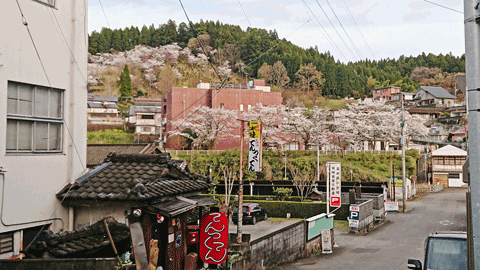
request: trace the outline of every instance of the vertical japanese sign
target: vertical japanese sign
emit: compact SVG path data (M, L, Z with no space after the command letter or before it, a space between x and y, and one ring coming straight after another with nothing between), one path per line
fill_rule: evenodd
M261 135L262 127L261 122L257 121L250 121L249 124L249 149L248 170L251 172L257 172L261 171L262 147L261 139Z
M335 207L340 207L341 203L341 163L337 162L328 162L326 163L327 173L327 181L329 181L330 189L329 191L330 195L330 206Z
M212 264L221 264L225 261L227 257L228 235L228 220L227 216L223 213L217 212L210 212L203 215L200 228L200 257L205 263Z

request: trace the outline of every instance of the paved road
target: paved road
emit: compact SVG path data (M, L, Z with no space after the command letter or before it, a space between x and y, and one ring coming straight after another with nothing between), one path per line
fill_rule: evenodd
M465 189L459 190L447 190L437 194L430 194L417 201L407 203L408 207L414 209L407 213L388 213L387 218L387 223L366 235L361 236L342 234L336 231L335 236L339 247L334 249L334 254L323 254L300 260L287 265L283 265L280 269L352 269L356 270L385 269L407 269L407 258L417 258L423 260L424 239L431 233L442 230L455 230L466 231L466 222Z
M259 221L254 225L248 224L243 224L242 229L242 234L250 234L251 236L250 240L252 241L256 239L278 230L282 228L297 222L300 220L295 220L273 221L269 219L266 221ZM229 226L229 233L237 233L237 226L230 221Z

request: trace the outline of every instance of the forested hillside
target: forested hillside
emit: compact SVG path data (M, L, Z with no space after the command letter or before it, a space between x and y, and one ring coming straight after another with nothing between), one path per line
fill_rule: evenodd
M251 78L265 77L271 85L275 85L274 90L302 91L319 92L322 96L335 98L348 96L361 97L372 94L370 88L394 85L402 87L402 91L412 92L420 85L430 85L441 86L453 91L454 79L455 74L465 72L465 56L457 57L450 54L443 55L423 54L415 57L411 56L401 56L397 59L383 59L379 61L365 60L353 63L343 63L321 48L301 48L284 39L280 39L275 31L271 31L255 28L249 28L245 31L238 26L209 21L194 23L197 36L188 25L184 23L177 24L170 20L165 24L161 25L157 28L153 26L140 28L134 27L112 30L105 27L100 33L93 31L89 39L89 52L94 55L98 53L113 53L131 50L137 45L156 47L177 43L182 49L188 47L193 55L206 54L213 65L226 67L244 76L247 72ZM322 73L312 75L314 79L305 86L305 81L309 79L304 71L311 71L313 67ZM286 74L282 75L281 80L272 77L276 67L286 70ZM265 67L262 72L261 67L266 63ZM306 68L310 62L313 66ZM281 64L275 65L279 60Z

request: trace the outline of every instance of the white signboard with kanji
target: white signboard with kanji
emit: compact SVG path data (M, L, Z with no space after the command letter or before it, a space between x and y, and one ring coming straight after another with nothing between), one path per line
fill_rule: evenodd
M249 143L248 150L249 148L248 170L251 172L257 172L261 171L261 154L262 150L261 143L261 122L257 121L249 122Z
M335 207L340 207L341 203L341 163L337 162L328 162L326 163L327 175L327 181L329 181L330 191L329 189L330 197L330 206Z

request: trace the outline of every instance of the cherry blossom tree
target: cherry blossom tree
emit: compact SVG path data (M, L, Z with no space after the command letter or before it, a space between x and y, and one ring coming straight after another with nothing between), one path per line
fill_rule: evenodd
M252 107L251 110L247 111L242 114L242 118L249 121L258 121L262 122L263 128L262 135L262 139L265 144L270 145L277 145L283 143L283 139L280 133L281 132L280 125L283 119L285 110L285 106L281 105L274 105L264 106L258 103L257 106Z
M390 104L386 104L385 101L364 101L366 102L348 104L346 109L340 110L335 112L335 124L336 133L340 134L345 140L353 146L358 147L360 143L366 140L370 143L374 144L376 140L383 140L390 143L394 142L398 142L401 136L401 121L402 113L401 109ZM413 116L404 111L405 123L405 136L409 136L413 134L419 134L426 135L428 131L424 124L426 120L418 116Z
M321 145L328 143L330 137L330 125L333 123L329 122L331 118L329 109L323 109L316 107L309 109L305 107L294 107L286 110L282 123L280 126L282 132L284 133L293 135L297 138L307 147L310 145L315 145L318 143Z
M213 149L218 140L222 140L233 136L233 130L239 127L238 121L236 121L237 116L237 112L232 110L228 110L221 108L210 108L205 106L201 106L196 108L193 114L186 119L176 121L172 123L175 128L174 130L169 132L169 135L178 135L186 138L192 140L192 145L199 149Z

